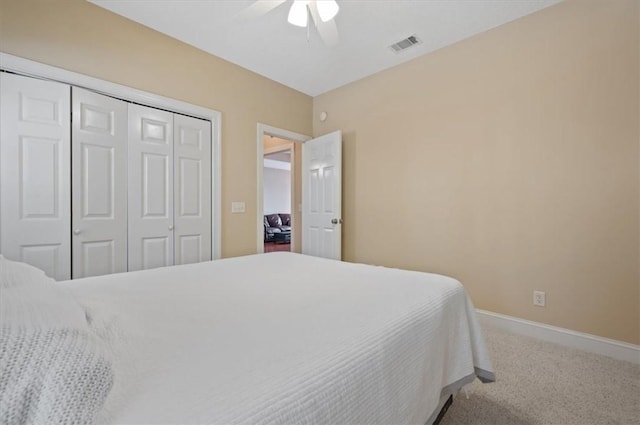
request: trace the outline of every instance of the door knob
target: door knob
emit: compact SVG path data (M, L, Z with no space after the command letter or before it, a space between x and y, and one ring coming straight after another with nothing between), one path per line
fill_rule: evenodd
M74 235L79 235L81 232L82 231L78 228L77 228L73 230Z
M169 225L168 228L168 230L172 231L174 227L173 225Z
M341 219L337 219L335 218L331 220L331 223L334 224L338 224L338 223L342 224L343 220Z

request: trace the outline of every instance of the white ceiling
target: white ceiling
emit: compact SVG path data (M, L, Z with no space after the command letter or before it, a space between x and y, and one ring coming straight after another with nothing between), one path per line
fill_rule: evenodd
M255 0L89 0L100 6L304 93L315 96L438 49L559 2L560 0L338 0L340 10L335 20L340 41L330 47L322 41L316 29L312 28L307 41L307 30L287 23L287 16L292 0L261 0L257 6ZM397 54L387 46L414 34L424 42ZM255 12L260 8L272 10L262 15Z

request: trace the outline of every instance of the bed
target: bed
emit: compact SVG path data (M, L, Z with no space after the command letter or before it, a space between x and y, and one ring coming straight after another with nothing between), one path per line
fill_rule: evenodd
M273 423L366 424L434 423L444 400L477 377L485 383L495 379L472 304L462 285L451 277L343 262L284 252L275 252L187 265L74 280L55 284L26 265L0 258L2 270L0 373L0 415L9 418L8 423L36 423L44 417L57 422L133 424L137 423L260 424ZM76 363L67 366L69 357Z

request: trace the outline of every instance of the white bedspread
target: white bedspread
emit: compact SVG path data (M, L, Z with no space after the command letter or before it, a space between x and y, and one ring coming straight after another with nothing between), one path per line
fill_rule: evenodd
M423 424L433 414L443 390L455 389L478 376L492 381L493 374L473 308L462 286L455 280L444 276L333 261L288 253L271 253L196 264L62 282L89 310L92 327L109 342L116 354L114 387L102 415L102 421L124 424L140 423L257 424L261 423L388 424L410 423Z

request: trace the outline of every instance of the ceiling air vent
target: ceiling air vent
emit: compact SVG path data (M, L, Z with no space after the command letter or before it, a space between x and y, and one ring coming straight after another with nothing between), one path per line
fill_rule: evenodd
M405 50L406 49L418 44L422 43L423 42L414 35L413 35L401 40L390 46L389 45L390 49L396 53L398 53Z

